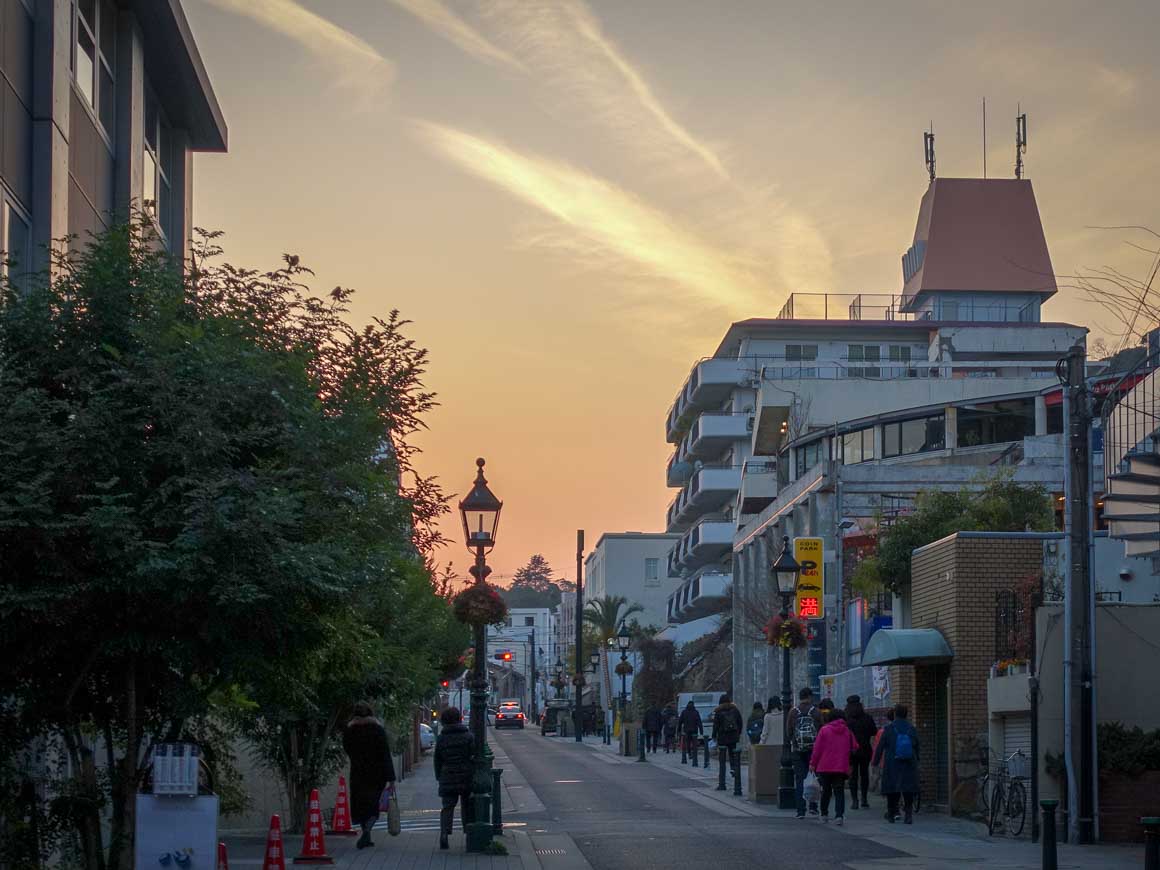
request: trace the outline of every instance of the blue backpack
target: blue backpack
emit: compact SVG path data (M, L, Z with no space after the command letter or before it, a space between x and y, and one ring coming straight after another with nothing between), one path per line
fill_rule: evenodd
M902 731L897 734L895 742L894 754L895 760L906 761L912 761L914 758L914 748L911 736L908 731Z

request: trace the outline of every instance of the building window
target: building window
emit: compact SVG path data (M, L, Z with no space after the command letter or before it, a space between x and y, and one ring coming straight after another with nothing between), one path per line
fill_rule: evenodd
M943 449L945 445L945 423L943 414L931 417L884 424L883 429L883 456L890 457L915 454Z
M941 302L941 320L955 321L960 319L959 302L945 300Z
M878 363L881 359L881 348L877 345L848 345L847 359L850 364L847 370L847 376L855 378L881 378L881 370L877 365L865 366L860 363Z
M645 558L645 577L646 585L659 585L659 564L660 560L657 558Z
M73 0L72 24L74 37L73 76L79 90L89 106L95 113L106 135L112 138L114 123L115 95L114 76L116 45L116 10L110 0Z
M1018 441L1035 434L1034 398L1027 398L961 407L958 409L957 442L960 447L966 447Z
M798 469L799 475L805 473L810 469L817 465L823 458L823 448L825 439L819 438L819 439L798 449Z
M524 616L524 627L535 627L535 616Z
M145 94L144 127L145 137L143 175L142 204L145 211L152 216L165 239L171 240L173 212L172 192L173 162L171 132L153 92L147 84Z
M0 214L0 249L4 253L0 265L0 273L14 285L23 286L27 276L30 272L31 240L30 224L23 214L17 210L11 201L5 196L2 203Z
M787 344L785 348L785 358L787 363L785 377L803 377L812 378L818 376L816 367L803 367L799 365L788 365L792 363L813 362L817 360L818 352L818 345Z
M846 433L840 439L843 465L851 465L875 459L874 434L873 426L868 428Z

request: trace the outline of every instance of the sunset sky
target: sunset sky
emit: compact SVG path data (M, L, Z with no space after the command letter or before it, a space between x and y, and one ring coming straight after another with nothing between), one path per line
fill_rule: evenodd
M1130 224L1160 228L1159 8L1154 0L1135 2L715 2L684 0L184 0L184 6L229 125L230 152L195 158L195 220L223 231L230 261L262 268L293 251L316 270L319 292L338 284L356 287L355 320L399 308L432 358L427 381L442 401L421 437L420 468L457 494L470 485L476 456L486 456L492 489L506 502L492 567L504 576L541 551L563 576L574 577L574 529L585 528L593 545L602 531L659 530L673 492L664 486L664 414L695 359L710 354L731 320L775 314L789 292L897 292L925 181L921 133L933 121L940 176L982 175L981 98L988 104L987 174L1012 175L1016 105L1029 113L1027 176L1033 180L1057 274L1110 265L1141 276L1150 258L1126 243L1150 241L1138 233L1094 228ZM1045 318L1078 322L1111 339L1115 324L1066 288L1046 309ZM463 567L467 560L452 516L447 527L453 542L438 558Z

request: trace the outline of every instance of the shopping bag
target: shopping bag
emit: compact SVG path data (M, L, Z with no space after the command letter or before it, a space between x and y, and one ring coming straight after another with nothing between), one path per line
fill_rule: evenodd
M401 812L395 788L386 790L390 792L390 798L387 812L388 832L390 836L398 836L401 832Z
M392 803L391 796L391 788L384 788L380 795L379 806L379 812L382 816L388 814L390 805Z
M821 787L818 779L815 773L811 771L807 775L803 783L803 796L806 801L812 803L816 802L820 799Z

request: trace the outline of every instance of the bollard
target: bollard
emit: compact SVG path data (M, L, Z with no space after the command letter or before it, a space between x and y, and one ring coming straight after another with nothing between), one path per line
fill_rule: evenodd
M494 835L503 835L501 777L503 773L503 769L492 768L492 826Z
M638 746L638 762L646 762L646 741L644 729L638 729L636 733L636 738Z
M1057 857L1057 841L1055 812L1059 802L1055 800L1041 800L1042 816L1041 836L1042 840L1042 855L1041 866L1042 870L1057 870L1058 866Z
M1145 830L1145 857L1144 866L1145 870L1160 870L1160 817L1142 817L1140 821Z

